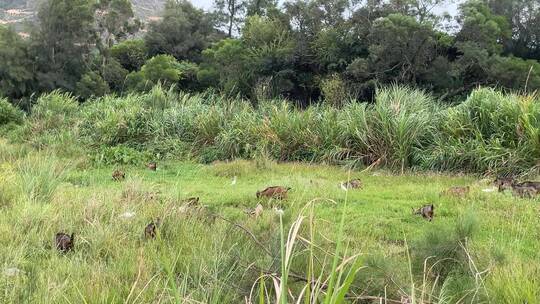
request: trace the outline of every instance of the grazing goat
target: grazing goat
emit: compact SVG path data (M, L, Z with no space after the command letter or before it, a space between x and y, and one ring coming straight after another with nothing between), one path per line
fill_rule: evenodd
M499 192L503 192L508 189L512 189L512 185L516 182L515 181L512 177L497 177L494 182L494 183L497 187Z
M532 198L538 194L539 189L536 188L525 183L524 185L520 184L516 184L512 185L512 191L514 195L523 198Z
M115 170L112 175L113 180L116 181L120 181L124 179L125 179L125 173L123 171L119 170Z
M363 185L360 179L355 179L345 182L340 183L340 187L346 190L347 189L360 189L364 186Z
M183 200L183 201L187 207L192 207L199 206L199 197L190 197L190 198Z
M468 195L470 191L470 187L468 186L464 187L454 186L455 187L450 187L450 188L440 193L440 195L446 195L458 197L462 198Z
M148 163L147 167L149 170L156 171L157 169L157 163L155 162L152 162Z
M413 208L413 214L416 215L422 215L422 217L430 221L432 221L432 220L434 216L434 205L432 204L428 205L426 205L417 210L414 210Z
M159 227L161 221L160 218L157 218L155 222L153 221L146 226L144 230L144 234L146 239L152 238L152 239L156 237L157 228Z
M281 199L286 199L288 191L291 189L290 187L274 186L265 189L261 191L257 191L256 195L258 199L259 198L264 197L268 198Z
M70 251L74 250L74 232L70 235L66 234L62 232L58 232L56 235L55 240L55 245L56 249L63 253L66 253Z

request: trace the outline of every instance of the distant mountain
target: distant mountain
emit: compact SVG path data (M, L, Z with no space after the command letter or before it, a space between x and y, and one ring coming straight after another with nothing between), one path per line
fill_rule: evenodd
M24 24L35 20L37 9L41 0L0 0L0 25L7 25L14 26L19 31L23 33L25 28ZM140 19L145 22L156 20L166 1L167 0L131 0L136 16Z

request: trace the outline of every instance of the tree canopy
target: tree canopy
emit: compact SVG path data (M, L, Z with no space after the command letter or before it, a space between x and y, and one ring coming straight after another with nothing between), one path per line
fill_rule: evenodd
M331 103L340 104L342 98L371 100L378 86L397 83L425 89L444 100L453 101L480 85L530 92L540 89L540 6L536 0L467 0L460 5L459 14L452 20L434 13L434 8L447 0L390 0L368 1L328 0L290 0L281 4L274 0L215 0L215 10L207 12L195 7L187 0L168 0L160 17L145 26L135 17L129 0L43 0L29 38L21 38L10 28L0 27L0 94L14 101L29 98L32 94L60 89L75 93L83 100L108 93L147 90L154 84L172 85L178 90L200 91L210 88L252 99L285 97L301 105L332 98ZM442 25L447 20L458 26L453 30L448 30Z

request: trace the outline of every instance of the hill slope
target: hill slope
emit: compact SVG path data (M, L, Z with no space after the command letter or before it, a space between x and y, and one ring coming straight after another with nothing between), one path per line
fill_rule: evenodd
M19 31L23 31L24 27L24 23L31 22L35 19L37 9L41 0L2 0L0 3L0 25L7 25L14 26ZM153 19L152 17L157 16L163 7L166 0L131 0L136 16L146 22Z

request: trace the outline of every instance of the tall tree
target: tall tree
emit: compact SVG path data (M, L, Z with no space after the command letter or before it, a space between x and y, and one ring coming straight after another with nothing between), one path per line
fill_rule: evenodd
M41 5L38 14L38 27L32 34L31 38L32 48L32 56L36 59L37 71L36 77L42 90L51 90L57 88L62 88L73 91L82 74L87 70L87 64L90 59L90 54L96 42L96 35L94 27L94 6L92 0L45 0Z
M461 30L457 33L456 40L461 43L466 43L474 45L479 48L486 50L491 54L499 54L503 49L502 42L511 37L511 32L510 25L504 16L494 14L488 6L484 2L477 0L469 0L461 5L458 20L461 26Z
M19 36L14 30L0 26L0 98L2 95L10 98L17 99L29 94L31 92L33 84L33 72L31 68L31 62L28 56L28 44L23 40Z
M246 10L247 16L251 16L255 15L262 16L270 16L276 13L278 9L278 5L277 0L249 0L246 5Z
M134 33L139 29L141 25L139 20L135 18L131 3L129 0L99 0L97 4L96 3L97 9L95 15L95 19L97 30L101 39L100 41L104 48L109 48L113 45L129 35Z
M216 11L215 13L220 26L224 27L227 34L227 37L232 38L234 31L240 32L240 25L244 19L248 3L246 0L215 0L214 4ZM259 7L254 9L260 9Z
M150 56L161 54L169 54L180 60L200 61L201 50L206 49L209 45L220 37L219 33L214 29L214 21L211 15L201 10L196 8L188 0L168 0L165 6L162 20L151 24L147 33L144 37Z
M369 51L369 61L372 72L376 77L384 82L398 81L403 83L412 84L416 84L418 76L425 72L428 67L430 62L437 56L436 49L437 38L432 26L428 24L421 24L412 17L406 16L399 14L392 14L387 17L381 18L374 22L369 38L370 42Z
M525 58L540 60L540 2L536 0L487 0L488 5L495 14L504 16L509 23L513 34L504 41L504 52L508 54L513 54L520 57Z

